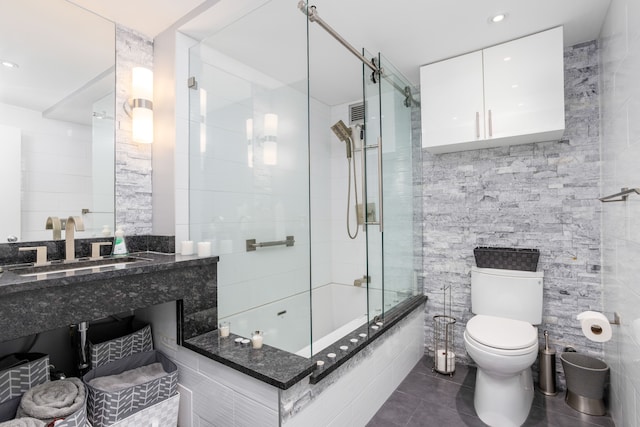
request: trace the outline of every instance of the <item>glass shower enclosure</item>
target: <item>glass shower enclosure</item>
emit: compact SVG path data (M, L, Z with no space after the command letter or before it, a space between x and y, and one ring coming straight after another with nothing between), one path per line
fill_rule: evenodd
M191 241L211 241L214 254L218 255L218 320L230 322L232 333L248 337L256 330L263 331L264 343L308 358L366 322L382 320L387 312L419 292L415 276L415 236L420 236L420 224L413 221L415 211L421 207L416 187L420 148L417 136L415 89L382 55L372 56L385 72L372 80L369 69L351 57L346 58L337 45L329 51L358 89L350 98L332 97L330 72L321 64L323 36L296 8L284 2L268 1L222 24L190 49L190 136L189 229ZM345 154L345 145L330 129L340 119L349 127L353 146L350 160ZM359 231L353 240L347 235L347 220L352 231Z

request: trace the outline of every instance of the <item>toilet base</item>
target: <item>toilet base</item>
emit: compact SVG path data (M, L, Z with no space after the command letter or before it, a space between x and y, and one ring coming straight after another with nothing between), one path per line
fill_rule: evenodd
M477 414L482 421L489 426L510 427L519 427L526 421L531 407L534 395L534 388L532 379L531 368L526 369L517 375L507 377L490 374L478 367L474 396L474 406Z
M569 406L578 411L589 415L602 416L606 414L606 408L603 399L595 399L582 396L567 390L565 398L565 401Z

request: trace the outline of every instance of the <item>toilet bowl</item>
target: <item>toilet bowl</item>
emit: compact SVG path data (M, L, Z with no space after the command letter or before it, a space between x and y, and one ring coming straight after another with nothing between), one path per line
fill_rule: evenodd
M534 390L531 372L531 367L537 358L538 348L537 329L527 322L518 320L487 315L476 315L468 321L464 333L465 349L478 366L474 396L474 405L479 418L488 425L505 427L522 425L527 418L533 398Z

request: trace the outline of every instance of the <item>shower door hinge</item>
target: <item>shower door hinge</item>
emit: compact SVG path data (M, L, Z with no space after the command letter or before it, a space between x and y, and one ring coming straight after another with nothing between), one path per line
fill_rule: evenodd
M188 88L195 90L199 89L198 88L198 84L197 81L195 77L189 77L188 80Z
M359 287L360 287L364 284L368 284L371 283L371 277L367 275L363 275L363 276L364 277L355 279L353 285Z

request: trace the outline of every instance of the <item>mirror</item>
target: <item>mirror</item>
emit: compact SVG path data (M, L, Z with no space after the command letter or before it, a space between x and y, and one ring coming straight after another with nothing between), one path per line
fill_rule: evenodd
M0 185L2 189L3 207L0 211L0 243L6 243L9 236L16 236L20 242L52 239L52 230L44 230L47 217L83 216L86 231L78 233L78 237L102 236L106 226L112 235L114 226L115 44L115 27L113 23L65 0L21 0L4 3L0 20L0 149Z

